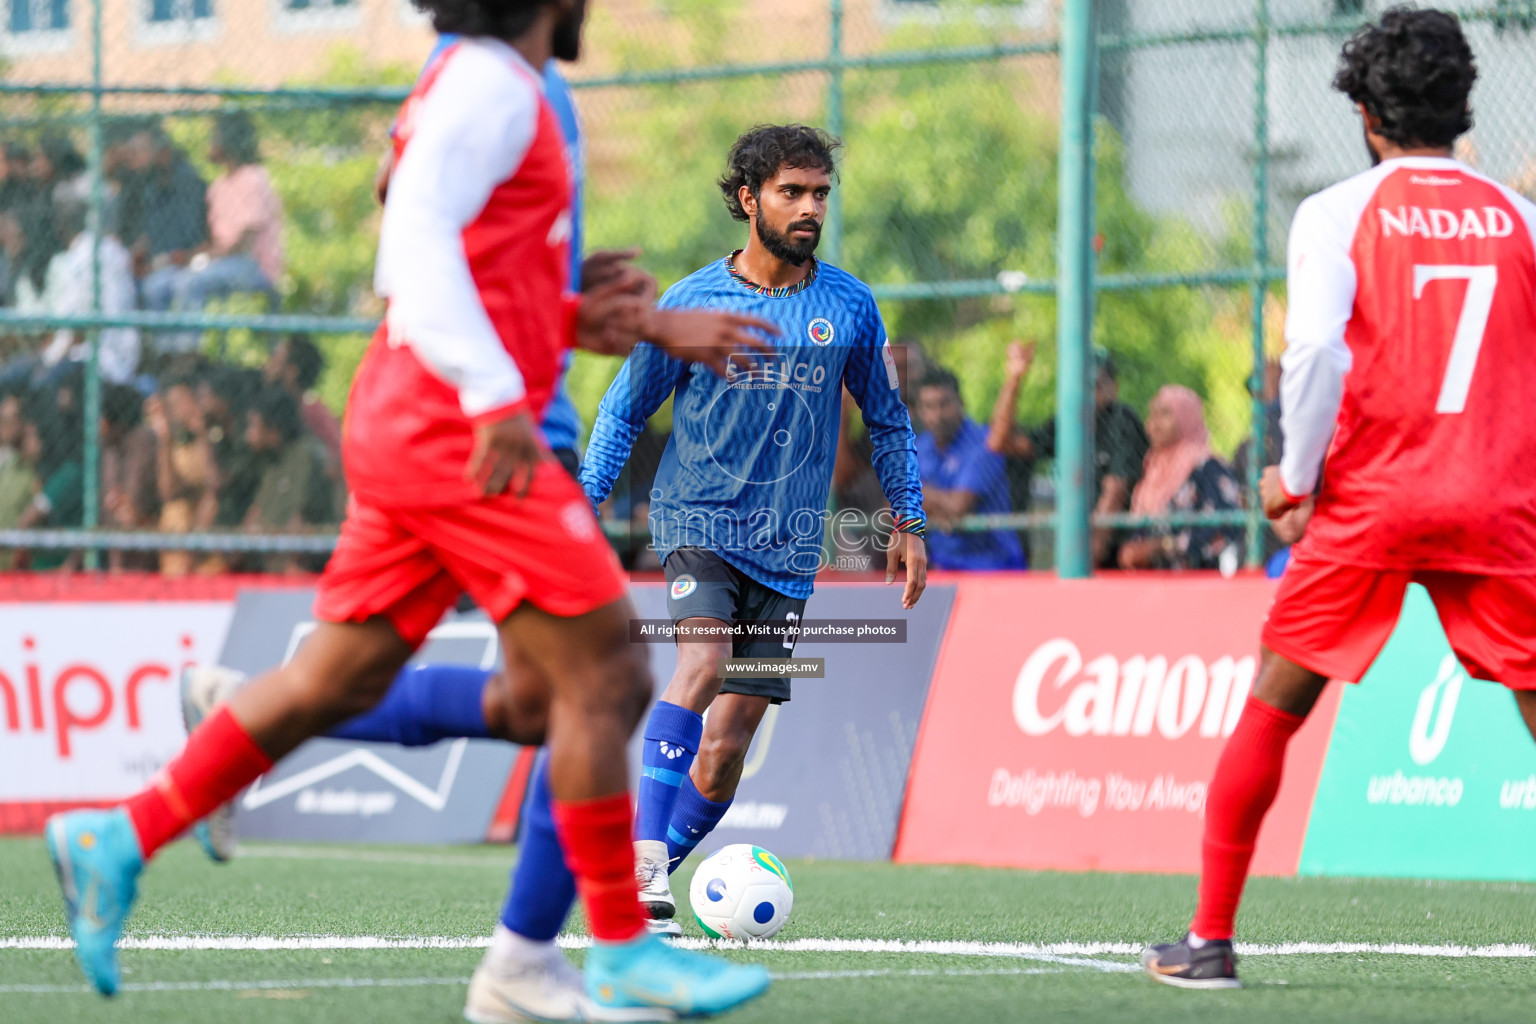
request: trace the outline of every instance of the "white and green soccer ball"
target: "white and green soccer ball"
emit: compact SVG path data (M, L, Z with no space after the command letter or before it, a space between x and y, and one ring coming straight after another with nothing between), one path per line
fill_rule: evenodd
M788 871L776 856L763 848L747 844L733 844L720 849L703 860L694 874L690 888L690 900L695 917L705 933L711 937L742 940L771 938L785 926L793 906L793 887Z

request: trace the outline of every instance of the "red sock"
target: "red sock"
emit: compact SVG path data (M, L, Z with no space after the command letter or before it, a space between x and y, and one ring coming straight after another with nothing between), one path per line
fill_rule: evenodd
M219 706L191 736L181 754L156 775L149 787L127 800L125 807L137 833L143 857L148 860L156 851L272 767L272 760L262 751L226 706Z
M1208 793L1198 905L1190 930L1205 939L1229 940L1233 935L1235 918L1261 825L1278 792L1287 744L1305 718L1287 713L1251 697L1221 755Z
M552 801L553 816L564 850L584 903L594 940L607 942L627 942L637 937L645 928L637 893L632 839L633 819L628 793L584 801Z

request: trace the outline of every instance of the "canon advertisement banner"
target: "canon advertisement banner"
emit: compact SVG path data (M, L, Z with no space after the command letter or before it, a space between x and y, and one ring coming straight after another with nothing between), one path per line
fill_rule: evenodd
M1465 879L1536 879L1536 751L1511 694L1501 685L1470 678L1452 653L1427 593L1417 585L1410 588L1399 625L1363 682L1346 690L1321 780L1301 865L1301 873Z
M410 843L463 843L484 841L519 748L505 742L461 739L413 749L390 744L356 743L320 739L307 742L244 792L237 800L238 829L243 838ZM313 590L306 590L242 592L220 663L253 674L286 662L313 628ZM446 618L419 653L418 659L495 666L501 657L495 629L481 614Z
M700 849L706 853L732 843L758 844L783 857L815 857L849 860L888 860L893 850L915 742L957 588L951 583L931 583L912 612L900 610L900 586L846 583L818 585L805 610L807 628L815 630L832 621L856 634L860 625L901 622L904 640L823 642L801 640L792 653L796 659L824 658L826 677L793 679L791 701L768 710L747 756L743 778L732 807ZM657 620L667 618L665 587L657 584L631 588L642 619ZM651 666L659 698L676 665L676 648L669 642L651 644ZM631 779L640 777L642 738L631 743Z
M1207 785L1225 738L1234 728L1256 676L1259 633L1275 587L1265 579L1152 578L1082 581L1001 577L962 582L919 741L895 858L900 861L970 863L1040 869L1196 872ZM1254 863L1259 873L1293 874L1298 866L1306 824L1337 705L1337 693L1327 696L1291 745L1284 788L1267 820Z
M221 601L135 603L46 601L37 603L7 603L0 617L0 831L33 831L41 825L40 816L55 808L117 799L137 791L186 742L179 706L178 674L183 665L216 656L231 620L231 605Z

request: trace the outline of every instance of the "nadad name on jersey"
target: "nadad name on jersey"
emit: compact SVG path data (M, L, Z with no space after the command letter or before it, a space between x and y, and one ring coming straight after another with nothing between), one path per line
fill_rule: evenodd
M1171 661L1163 655L1137 655L1121 660L1107 653L1085 662L1076 644L1060 637L1040 645L1023 663L1013 690L1012 707L1015 722L1026 735L1041 736L1061 728L1069 736L1149 736L1155 731L1166 739L1179 739L1194 729L1202 739L1230 736L1246 702L1256 674L1256 658L1224 656L1209 663L1195 654Z
M1378 207L1377 212L1384 238L1391 238L1395 235L1442 240L1463 240L1469 238L1506 238L1514 233L1514 220L1507 211L1498 207L1466 208L1458 210L1401 205L1395 208Z

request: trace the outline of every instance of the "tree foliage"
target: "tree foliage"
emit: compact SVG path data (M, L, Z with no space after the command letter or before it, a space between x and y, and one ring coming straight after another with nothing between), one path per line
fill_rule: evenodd
M843 266L871 284L993 279L1002 271L1020 271L1036 282L1054 277L1057 146L1054 60L1028 57L847 72L844 77ZM587 238L589 247L642 247L642 264L667 285L744 243L744 228L728 217L715 184L731 141L754 123L789 120L825 123L827 75L804 73L687 83L578 89L588 133ZM283 293L287 312L378 314L369 286L378 224L370 184L394 109L380 105L263 114L264 151L286 208L289 275ZM1141 409L1164 383L1185 383L1204 395L1217 449L1230 453L1248 432L1250 353L1246 289L1166 288L1101 292L1095 320L1094 340L1116 356L1125 399ZM1041 356L1021 398L1021 418L1038 422L1054 412L1055 303L1050 295L1016 294L977 299L888 302L881 306L891 337L915 340L960 376L970 413L984 419L1000 387L1005 346L1014 337L1039 339ZM1123 144L1109 125L1098 125L1096 213L1100 241L1099 274L1204 270L1213 246L1184 221L1147 212L1127 190ZM628 35L598 7L588 48L604 55L605 71L719 63L737 0L673 0L665 49ZM989 29L973 20L958 19L888 32L882 44L895 50L985 43ZM313 85L408 84L416 68L372 66L358 51L339 50ZM618 365L614 360L578 354L569 388L588 424ZM366 338L334 336L324 342L331 364L322 389L338 409ZM1240 228L1214 247L1225 258L1243 259Z

